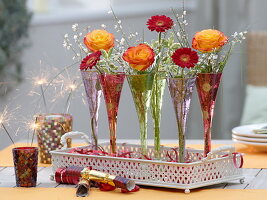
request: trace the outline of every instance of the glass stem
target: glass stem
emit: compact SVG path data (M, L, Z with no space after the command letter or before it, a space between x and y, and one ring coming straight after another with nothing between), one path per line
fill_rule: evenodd
M160 159L160 117L161 111L159 103L160 98L158 81L158 77L159 76L155 75L155 83L154 81L155 86L152 91L152 99L151 104L152 112L152 116L154 123L154 145L155 157L156 159Z
M207 155L211 150L211 132L212 122L213 114L213 110L210 110L208 114L208 116L209 117L205 116L202 118L206 117L208 118L204 119L204 157L208 156Z
M147 153L147 112L145 111L141 116L139 121L140 125L140 137L141 147L141 151L142 155L146 155Z
M92 117L91 120L91 124L92 138L93 144L92 144L94 149L96 150L98 149L98 145L97 130L97 121L95 117Z
M179 162L182 163L184 162L184 158L185 154L184 156L185 148L185 138L184 131L182 127L183 127L182 122L183 119L181 119L179 123L178 121L178 128L179 134L178 132L179 144Z
M158 159L160 159L161 154L160 149L161 151L160 144L160 129L159 120L155 119L154 122L154 143L155 157Z
M112 118L114 119L109 119L110 136L110 149L111 153L116 154L116 122L117 124L116 119Z
M204 157L208 156L207 155L211 150L211 130L212 129L208 128L206 130L205 128L204 142L205 140L204 151Z

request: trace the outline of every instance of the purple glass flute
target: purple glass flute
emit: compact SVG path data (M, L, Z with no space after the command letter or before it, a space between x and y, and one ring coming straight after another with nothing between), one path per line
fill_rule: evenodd
M119 103L122 89L125 78L125 73L109 74L103 73L105 74L100 74L99 77L103 92L106 105L107 112L109 124L110 136L110 149L111 153L116 153L116 137L117 119Z
M37 175L38 155L38 148L36 147L18 147L12 149L13 155L14 166L16 179L16 183L17 187L35 187L36 185Z
M92 144L95 150L98 146L98 116L100 104L100 100L102 93L101 87L97 71L81 71L81 73L83 81L87 99L88 107L89 105L90 118L91 130Z
M183 163L184 161L185 163L185 143L186 127L187 119L190 107L192 93L195 85L195 82L196 78L194 77L192 78L168 78L167 80L170 93L175 111L178 128L179 146L179 162Z

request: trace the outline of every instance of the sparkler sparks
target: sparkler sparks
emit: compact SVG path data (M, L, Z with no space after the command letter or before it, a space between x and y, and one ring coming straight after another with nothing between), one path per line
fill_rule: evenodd
M48 114L47 106L54 106L50 105L53 101L54 96L58 96L62 98L67 98L64 110L65 108L66 112L68 112L74 93L79 89L82 84L80 77L72 74L79 73L79 70L75 69L76 73L71 72L71 77L68 71L71 67L76 66L80 62L76 62L62 68L57 68L49 66L42 66L40 61L40 68L37 72L27 72L28 76L27 79L31 81L32 87L29 92L29 95L38 97L34 103L33 115L42 111L42 104L45 108ZM13 136L18 134L18 132L23 133L27 133L27 143L29 143L31 138L32 144L36 131L40 128L40 124L38 124L37 118L32 115L28 117L25 117L25 113L19 116L17 111L21 106L11 110L10 111L9 106L5 106L2 111L2 113L0 109L0 131L4 131L15 146L14 140L12 138ZM18 123L19 127L15 131L10 126L11 123ZM0 86L2 83L0 81ZM11 106L14 107L14 105Z
M34 83L36 85L43 85L47 83L47 80L45 78L41 78L37 77L34 79L36 79Z
M8 105L6 105L3 110L4 111L0 112L0 124L2 124L2 123L8 126L9 126L10 121L14 121L16 118L15 119L16 113L16 111L20 109L21 107L19 106L12 110L9 109Z
M67 88L73 91L74 90L77 88L77 85L73 84L70 84L70 86L69 84Z
M8 116L7 118L8 115L7 106L6 106L3 111L0 115L0 123L2 124L3 123L7 123L9 120Z
M20 119L21 119L21 123L24 125L19 127L23 129L23 132L27 132L27 144L29 144L30 136L31 134L31 146L32 146L36 130L40 129L41 126L40 125L37 120L37 116L31 116L33 115L29 116L25 118L25 116L21 116Z
M45 110L47 113L49 112L47 102L45 96L45 92L44 87L48 85L49 75L50 75L49 72L51 72L51 69L48 70L48 68L46 71L45 67L42 67L42 63L40 60L40 67L38 76L31 75L33 76L29 79L31 79L33 83L33 88L30 92L30 94L36 94L40 96L41 96L45 109ZM36 91L35 87L37 87L39 91Z
M81 81L77 81L81 79L78 75L70 75L70 74L69 70L65 70L65 73L61 73L55 81L55 94L53 101L54 102L61 98L67 97L64 108L64 112L67 113L68 113L71 102L74 96L74 93L79 89L82 84L82 82ZM77 74L77 71L76 72Z
M9 111L8 106L5 106L3 110L0 114L0 125L1 125L0 129L2 128L5 132L13 144L15 145L15 143L11 136L10 132L8 131L7 126L8 126L10 121L14 121L15 117L14 117L15 115L14 114L17 109L19 109L19 107L15 108L13 111Z
M36 120L32 121L32 120L26 123L26 125L28 130L30 130L34 131L40 128L40 124L37 123Z

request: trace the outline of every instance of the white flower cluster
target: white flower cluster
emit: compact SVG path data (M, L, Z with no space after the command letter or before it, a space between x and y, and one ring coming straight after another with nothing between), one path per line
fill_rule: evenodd
M184 26L188 25L187 19L186 21L185 19L187 12L185 11L184 10L182 15L176 14L177 19L182 22L180 23L184 25L186 25Z
M123 28L121 24L119 23L118 22L120 21L116 22L119 24L116 24L114 26L115 31L116 29L116 32L121 32Z
M128 39L131 39L129 40L134 39L139 35L138 32L134 32L136 33L130 33L128 37Z
M214 52L207 54L202 54L200 58L199 59L198 64L205 65L209 65L213 67L216 66L219 58L218 54Z
M186 17L187 12L184 10L182 14L177 14L176 15L175 10L173 10L174 16L175 14L176 23L174 27L179 27L177 28L173 28L173 31L175 34L179 44L180 44L181 47L190 47L189 41L188 39L188 35L186 31L186 27L188 24L187 20L185 19Z
M72 25L72 29L74 32L78 31L78 24L77 23Z
M65 34L64 37L63 44L63 48L64 46L67 50L71 50L70 49L72 45L70 42L68 34Z
M78 48L78 50L76 50L71 42L69 35L67 34L64 35L63 46L64 47L68 50L72 50L74 54L73 58L71 59L75 60L76 59L81 60L82 56L81 53L84 52L87 56L88 52L87 48L83 45L82 40L83 33L81 32L79 32L79 27L77 23L76 23L72 25L72 29L74 33L73 37L73 41L77 44ZM87 27L87 30L85 30L83 31L88 31L88 30L91 27Z
M237 43L241 43L243 39L244 41L246 39L245 35L249 32L246 31L244 31L239 33L235 32L232 36L232 41L230 42L234 45Z

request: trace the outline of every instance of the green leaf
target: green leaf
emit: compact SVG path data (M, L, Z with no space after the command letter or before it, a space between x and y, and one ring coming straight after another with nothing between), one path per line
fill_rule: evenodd
M108 58L110 58L113 51L113 48L111 48L108 52Z
M105 50L101 49L100 51L102 52L102 56L106 59L108 59L108 54Z

